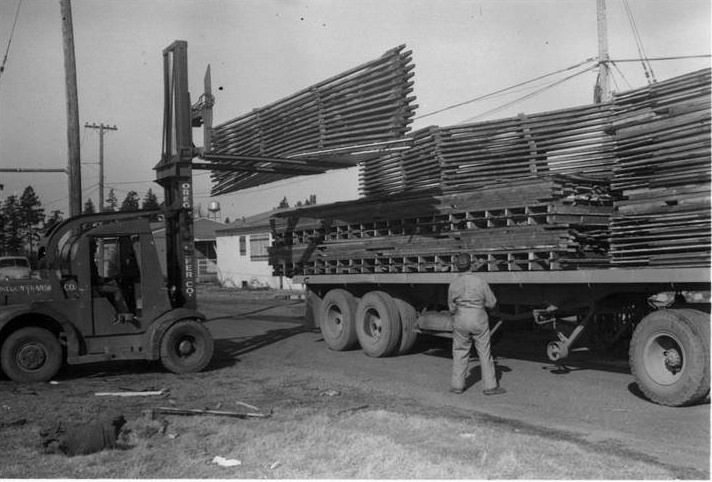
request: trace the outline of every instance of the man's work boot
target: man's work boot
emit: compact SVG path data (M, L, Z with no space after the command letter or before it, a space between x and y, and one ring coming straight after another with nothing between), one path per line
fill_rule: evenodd
M494 387L496 388L487 389L483 391L483 394L488 395L495 395L507 393L505 389L501 387Z

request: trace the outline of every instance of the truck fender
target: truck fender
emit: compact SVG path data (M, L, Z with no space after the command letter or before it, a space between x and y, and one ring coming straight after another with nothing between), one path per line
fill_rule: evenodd
M66 337L67 347L67 354L70 356L79 354L80 339L74 326L70 319L62 313L47 306L40 306L29 304L20 304L6 307L0 312L0 339L6 338L9 333L5 333L6 329L9 330L12 322L23 316L41 317L56 323L60 325Z
M203 323L207 321L206 316L198 311L186 308L179 308L167 312L158 317L152 324L148 334L148 341L147 346L149 350L148 354L148 358L152 360L157 360L160 356L160 346L162 337L169 327L179 321L187 319L197 320Z

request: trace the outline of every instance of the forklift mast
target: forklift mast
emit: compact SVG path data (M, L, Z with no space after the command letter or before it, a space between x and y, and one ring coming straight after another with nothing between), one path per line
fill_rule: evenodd
M172 308L186 307L192 309L196 309L196 272L197 268L194 248L192 159L196 153L192 138L192 125L190 96L188 88L187 53L187 42L178 40L174 42L163 51L164 77L164 113L162 151L161 161L154 167L157 174L156 182L164 188L167 279Z

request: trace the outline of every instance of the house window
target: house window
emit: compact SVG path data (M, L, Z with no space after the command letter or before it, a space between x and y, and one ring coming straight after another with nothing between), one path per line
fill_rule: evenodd
M240 256L245 256L247 255L246 236L239 236L239 252Z
M268 233L262 233L260 234L254 234L250 236L250 259L253 261L264 261L268 260L268 249L270 245L270 237Z

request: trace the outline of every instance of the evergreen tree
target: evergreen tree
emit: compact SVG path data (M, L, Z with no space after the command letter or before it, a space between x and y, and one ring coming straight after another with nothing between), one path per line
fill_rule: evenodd
M15 195L11 195L6 198L2 207L3 215L3 239L4 243L2 251L7 254L16 255L21 254L23 243L22 229L23 227L23 218L20 207L20 203Z
M118 200L115 193L113 187L109 192L109 193L105 202L105 205L103 209L104 212L113 212L117 211L118 205Z
M21 229L23 238L25 239L27 253L31 258L34 251L34 247L39 241L39 236L38 232L45 219L44 209L42 208L39 198L32 187L28 186L24 190L19 202L20 207L22 228Z
M161 208L157 197L154 193L150 187L143 199L142 204L142 208L140 209L147 210L155 210Z
M282 199L282 200L277 207L277 209L288 208L290 207L287 199L286 196Z
M88 198L84 205L83 212L83 214L92 214L96 213L96 210L93 202L91 198Z
M51 214L49 219L46 220L44 227L44 232L48 230L55 224L62 221L63 219L63 212L60 210L54 210Z
M3 255L5 252L5 232L4 228L6 219L5 212L2 205L0 205L0 255Z
M139 211L139 196L135 191L131 190L127 194L121 205L120 211L124 212L135 211Z

